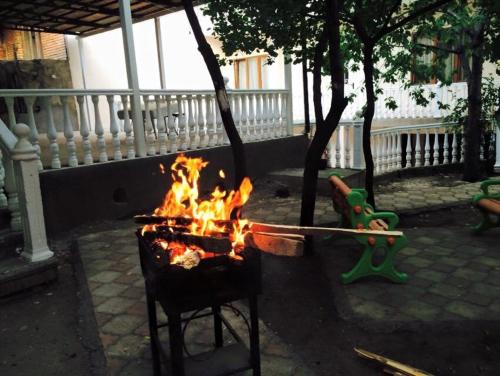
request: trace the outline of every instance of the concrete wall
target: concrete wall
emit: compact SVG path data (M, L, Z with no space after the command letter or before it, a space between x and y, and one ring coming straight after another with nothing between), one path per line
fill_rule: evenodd
M69 231L85 223L129 217L137 213L149 213L154 208L160 205L171 184L170 174L161 175L159 167L159 163L169 166L174 162L175 155L159 156L112 162L41 172L40 177L46 225L48 235L53 236L59 233ZM308 140L302 136L286 138L245 144L250 178L258 178L273 170L302 167ZM218 180L218 170L223 169L227 175L226 182L232 182L233 161L230 146L226 146L185 153L192 156L201 156L211 163L203 170L200 187L202 194L211 191Z

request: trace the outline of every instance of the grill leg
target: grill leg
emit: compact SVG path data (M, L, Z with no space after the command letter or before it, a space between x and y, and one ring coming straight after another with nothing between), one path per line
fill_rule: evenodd
M146 287L147 308L148 312L148 319L150 335L150 341L152 357L153 364L153 368L154 376L161 376L161 365L158 346L159 339L158 334L157 322L156 307L154 296L149 292L147 286Z
M250 338L250 350L251 360L253 371L253 376L261 376L260 361L259 336L258 310L257 303L257 297L258 296L254 295L249 298L250 318L251 327Z
M223 346L223 337L222 324L222 320L220 316L221 312L221 307L219 306L213 306L212 309L214 321L215 344L215 346L219 348Z
M181 324L181 314L170 314L168 316L170 344L171 359L172 371L173 376L185 376L184 368L183 347L183 340Z

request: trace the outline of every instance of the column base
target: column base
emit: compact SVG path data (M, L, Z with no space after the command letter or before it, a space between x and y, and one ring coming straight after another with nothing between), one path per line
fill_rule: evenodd
M44 261L49 259L54 256L54 253L47 247L45 247L37 250L27 251L23 251L20 256L30 262L35 262Z

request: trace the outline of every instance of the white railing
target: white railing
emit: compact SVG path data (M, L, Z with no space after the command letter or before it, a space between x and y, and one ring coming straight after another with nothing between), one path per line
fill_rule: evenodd
M457 134L453 124L444 123L411 125L372 130L371 135L371 144L375 176L398 170L413 167L422 167L444 165L463 162L464 148L465 146L461 132ZM331 139L327 149L330 167L360 169L364 168L364 163L362 147L362 122L341 122ZM495 139L488 139L489 145L481 145L481 160L485 159L493 153Z
M134 129L144 129L147 155L174 153L178 151L218 146L228 144L220 114L213 91L186 91L140 90L143 122L140 128L133 127L134 116L130 108L132 90L94 90L50 89L30 90L11 90L0 90L0 96L5 103L6 113L5 119L10 129L18 122L26 122L30 128L30 139L40 158L39 169L69 167L136 157L138 150L135 144ZM292 135L291 121L288 109L288 90L228 90L231 108L237 128L244 142L250 142Z

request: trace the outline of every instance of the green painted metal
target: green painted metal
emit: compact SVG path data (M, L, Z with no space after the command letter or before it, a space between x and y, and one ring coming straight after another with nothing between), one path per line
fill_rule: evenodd
M362 255L355 267L351 271L342 274L341 279L344 284L351 283L360 278L368 276L380 276L397 283L401 283L406 282L408 278L407 274L397 271L394 264L395 255L409 243L404 233L401 237L391 237L384 235L371 236L360 234L353 237L365 247ZM346 198L346 207L341 207L334 199L333 202L335 211L341 215L341 223L342 227L357 229L363 228L368 230L370 221L381 219L387 223L389 232L394 230L399 221L398 216L392 212L375 212L372 206L366 203L367 193L364 189L354 188ZM373 257L378 250L382 251L384 255L383 260L377 265L374 264ZM340 178L340 174L331 174Z
M495 227L500 227L500 216L496 214L492 213L486 209L478 205L478 202L483 199L489 199L500 200L500 192L494 193L489 193L489 187L495 185L500 185L500 179L489 179L482 182L480 186L482 193L475 195L472 200L474 205L479 209L483 217L480 223L472 228L477 235L488 229Z

